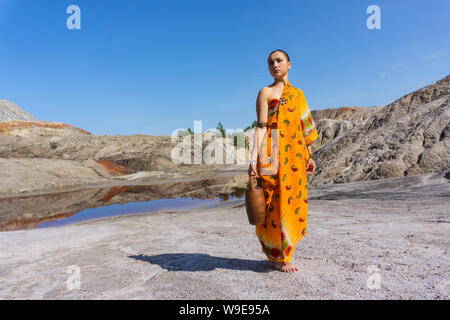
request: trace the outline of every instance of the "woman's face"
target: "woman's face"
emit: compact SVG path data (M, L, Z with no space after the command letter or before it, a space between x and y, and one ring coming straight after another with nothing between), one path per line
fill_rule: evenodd
M269 70L271 74L274 78L283 78L288 72L291 67L291 62L288 62L286 56L281 52L277 51L277 52L272 53L270 57L269 58Z

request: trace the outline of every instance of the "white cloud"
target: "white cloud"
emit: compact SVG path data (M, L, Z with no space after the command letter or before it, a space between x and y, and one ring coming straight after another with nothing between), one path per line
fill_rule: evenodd
M391 68L393 70L395 70L406 66L411 63L407 62L404 62L402 63L398 63Z
M448 55L448 50L444 49L445 50L442 50L429 54L425 56L424 55L424 59L429 60L435 60L439 59Z

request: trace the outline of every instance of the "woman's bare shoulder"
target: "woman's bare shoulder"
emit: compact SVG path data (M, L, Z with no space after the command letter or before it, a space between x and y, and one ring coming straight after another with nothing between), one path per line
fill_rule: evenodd
M260 91L269 92L271 92L273 90L273 86L272 84L267 86L266 86L261 89Z
M259 96L262 98L266 98L267 99L272 95L272 91L273 91L271 86L266 86L262 88L261 88L259 92Z

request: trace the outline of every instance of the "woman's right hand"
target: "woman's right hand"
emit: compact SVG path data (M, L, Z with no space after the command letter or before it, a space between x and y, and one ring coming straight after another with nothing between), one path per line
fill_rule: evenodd
M253 163L252 162L249 166L248 172L249 176L254 176L255 178L259 178L257 171L257 165Z

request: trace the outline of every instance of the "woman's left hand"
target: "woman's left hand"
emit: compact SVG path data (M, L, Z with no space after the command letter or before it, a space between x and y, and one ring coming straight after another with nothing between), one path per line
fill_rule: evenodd
M309 175L315 172L316 165L313 159L311 158L309 158L306 164L306 174Z

